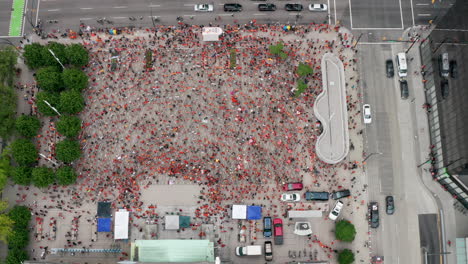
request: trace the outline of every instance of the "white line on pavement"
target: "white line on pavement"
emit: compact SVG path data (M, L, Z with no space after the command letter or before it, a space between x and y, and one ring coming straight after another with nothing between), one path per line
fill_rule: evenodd
M412 21L414 27L415 25L414 13L413 4L413 0L409 1L411 2L411 7Z
M160 5L150 5L147 7L160 7Z
M38 24L38 17L40 5L41 0L38 0L38 4L36 12L36 17L35 26L39 25Z
M353 28L351 29L358 30L400 30L404 28Z
M182 15L185 17L195 17L197 15Z
M431 16L431 14L418 14L418 16Z
M330 1L328 0L328 16L329 22L327 23L331 24L330 7ZM334 16L335 26L336 24L337 19L336 14L336 0L334 0Z
M267 14L258 13L254 13L253 15L258 16L266 16Z
M234 13L231 13L227 14L218 14L218 16L232 16L233 14Z
M401 27L403 30L404 26L403 17L402 9L401 0L399 0L400 11L401 19L401 25L402 23ZM414 26L414 21L413 24Z
M350 18L350 23L351 29L353 29L353 25L352 14L351 4L351 0L349 0L349 4Z
M115 8L120 9L127 8L127 6L114 6L116 7L112 7Z
M415 5L420 6L427 6L430 4L426 3L418 3Z
M25 10L23 10L23 19L21 32L21 36L23 36L25 24L26 15L25 12L24 14ZM28 0L26 0L25 7L29 6L28 5ZM27 9L26 10L27 12Z
M110 18L117 19L125 19L128 17L112 17Z
M358 45L399 45L402 43L398 42L359 42Z
M82 10L89 10L94 8L86 7L84 8L79 8Z
M59 9L49 9L51 10L46 10L50 12L55 12L61 10Z
M78 20L92 20L92 18L81 18Z

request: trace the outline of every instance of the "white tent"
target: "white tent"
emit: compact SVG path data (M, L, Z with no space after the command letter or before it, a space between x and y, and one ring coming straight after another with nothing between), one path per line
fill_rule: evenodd
M232 219L246 219L247 217L247 205L233 205L232 208Z
M178 230L179 228L179 216L177 215L166 215L165 218L165 229L168 230Z
M121 209L115 213L114 239L128 239L129 218L129 212L124 209Z
M202 33L203 41L219 41L219 37L223 32L224 31L220 28L218 27L203 27L202 29Z

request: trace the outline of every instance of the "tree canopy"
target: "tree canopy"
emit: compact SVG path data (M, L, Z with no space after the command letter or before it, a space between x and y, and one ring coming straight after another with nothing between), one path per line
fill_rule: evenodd
M82 71L78 69L72 69L74 68L70 69L66 69L63 71L62 76L63 82L66 88L80 92L87 87L88 83L88 76Z
M31 43L33 44L28 44L24 46L24 50L23 55L25 59L26 64L32 69L36 69L45 65L44 62L42 55L43 53L44 47L38 43Z
M295 96L297 97L301 95L303 93L304 93L307 88L307 84L302 80L298 80L297 87L297 89L295 91Z
M8 215L10 218L14 223L14 227L17 228L22 229L20 228L27 229L28 227L29 222L31 219L31 213L27 206L22 206L16 205L9 211Z
M12 235L13 231L13 229L14 221L7 216L9 215L4 214L0 214L0 241L7 243L7 238Z
M57 182L61 185L68 185L76 183L77 175L73 168L69 166L65 166L58 169L57 168L56 174Z
M35 146L30 140L26 139L17 139L11 144L12 154L15 161L20 165L30 165L36 162L37 158L38 158L38 154L37 150Z
M60 96L59 111L65 113L71 114L75 114L81 112L84 108L84 100L83 96L79 92L72 90L68 91L65 91L61 92Z
M6 264L17 264L22 263L29 258L27 252L23 249L15 248L10 250L9 249L8 254L6 260Z
M25 137L30 138L37 136L39 130L41 126L41 124L39 120L36 116L22 115L16 121L16 128L17 130L21 135Z
M68 64L68 59L65 52L65 45L60 43L55 42L51 42L44 47L43 46L42 53L42 58L45 66L54 66L61 67L61 66L49 50L51 50L63 65Z
M13 83L14 76L15 72L15 66L17 62L17 52L14 48L9 46L10 47L5 47L0 50L0 83L6 83L11 86Z
M1 101L0 108L0 137L7 140L12 133L14 129L15 124L15 120L17 101L17 96L13 88L4 85L0 82L0 103Z
M5 147L7 148L4 148L0 156L0 194L7 182L7 180L12 170L10 154L11 152L11 148L9 147Z
M66 139L56 144L56 158L64 162L69 163L75 160L80 158L81 154L80 145L78 141Z
M302 77L309 75L313 73L313 69L308 65L303 63L299 63L297 70L297 74Z
M13 182L16 184L23 185L28 185L31 183L32 175L32 168L28 166L17 166L19 167L14 167L11 174Z
M348 221L346 220L341 220L336 223L335 230L336 239L346 242L351 242L355 239L356 231L355 226Z
M70 44L72 45L68 45L65 49L66 54L70 64L71 64L78 67L82 67L87 65L89 61L89 55L87 50L80 44Z
M338 260L339 264L349 264L353 263L355 259L354 254L351 250L347 249L345 249L340 252L339 251Z
M15 228L9 235L7 238L8 244L9 249L16 248L22 248L26 247L29 241L29 230L27 229L23 229Z
M47 101L51 106L56 108L57 110L60 100L60 95L57 93L42 91L37 94L36 99L36 104L39 112L47 116L55 116L58 114L52 109L43 101Z
M55 175L54 171L50 168L44 167L34 167L32 171L32 180L35 186L42 188L54 183L55 179Z
M42 68L37 71L36 76L37 82L40 88L50 92L58 92L62 91L64 87L60 71L57 67L53 66L49 66L49 67Z
M62 115L56 124L57 131L62 135L63 135L69 138L73 138L77 137L81 129L81 121L78 117L74 116L66 115Z

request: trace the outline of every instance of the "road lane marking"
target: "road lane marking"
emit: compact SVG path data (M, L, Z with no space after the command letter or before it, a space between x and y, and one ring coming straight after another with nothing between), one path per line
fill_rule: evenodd
M400 30L404 28L353 28L351 29L358 30Z
M253 15L258 16L266 16L267 14L258 13L254 13Z
M92 20L92 18L81 18L78 20Z
M94 9L90 7L86 7L84 8L79 8L82 10L87 10Z
M160 7L160 5L150 5L147 7Z
M418 3L415 5L420 6L427 6L430 4L424 3Z
M401 27L403 30L404 26L403 16L402 9L401 0L399 0L400 11L401 19L401 23L402 25ZM413 24L414 26L414 21Z
M110 18L117 19L125 19L128 17L112 17Z
M112 8L120 9L127 8L127 6L116 6Z
M234 13L231 13L227 14L218 14L218 16L232 16L233 14Z
M411 2L411 7L412 21L414 27L415 25L414 13L413 4L413 0L409 1Z
M35 26L37 27L38 25L38 17L39 11L41 0L38 0L38 4L36 14Z
M418 16L431 16L431 14L418 14Z
M60 9L50 9L46 11L53 12L60 11Z
M24 32L25 22L26 16L25 12L27 12L27 8L26 11L23 11L23 18L22 25L21 34L22 36ZM25 7L29 6L28 5L28 0L26 0Z
M185 17L195 17L197 15L182 15Z
M351 29L355 29L353 27L352 12L351 5L351 0L348 0L349 2L350 19L350 23Z
M330 1L328 0L328 24L331 24L331 20L330 7ZM336 0L334 0L334 16L335 26L336 24L336 19L337 21L336 14Z

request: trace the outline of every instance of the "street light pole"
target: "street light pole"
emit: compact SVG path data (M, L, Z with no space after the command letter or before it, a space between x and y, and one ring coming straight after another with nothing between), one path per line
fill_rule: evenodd
M51 49L48 49L49 51L57 61L62 67L64 69L65 69L64 65L59 61L61 60L59 60Z
M377 153L377 152L373 153L372 153L367 156L363 161L364 162L372 156L375 155L379 154L380 155L384 154L380 152Z
M51 106L49 102L45 100L42 101L46 104L54 111L60 116L61 116L61 115L55 107Z

